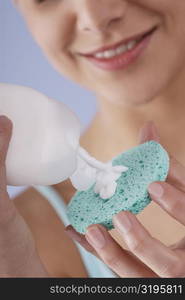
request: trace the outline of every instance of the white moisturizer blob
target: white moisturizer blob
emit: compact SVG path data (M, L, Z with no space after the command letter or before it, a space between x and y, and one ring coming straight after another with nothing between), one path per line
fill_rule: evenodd
M108 161L107 163L100 162L90 155L86 150L79 146L78 151L78 159L77 168L75 172L70 177L71 182L76 189L80 191L84 191L90 188L94 185L93 191L97 194L99 194L100 198L104 199L108 199L112 197L115 193L117 188L117 181L120 177L122 173L127 171L129 167L121 165L113 166L112 161Z

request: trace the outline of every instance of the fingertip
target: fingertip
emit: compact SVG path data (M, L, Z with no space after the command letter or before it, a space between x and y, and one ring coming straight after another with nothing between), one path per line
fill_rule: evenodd
M150 120L148 121L146 121L143 127L140 128L139 133L139 144L142 144L146 142L151 140L155 140L156 142L160 142L160 138L158 132L158 131L154 123L154 121Z
M120 212L114 215L112 219L113 221L114 226L117 227L118 221L123 218L127 218L131 219L136 218L134 214L129 211L120 211Z
M152 132L153 136L152 139L155 140L155 141L160 143L160 138L158 130L155 123L153 121L151 122Z
M80 243L82 240L82 239L81 235L77 232L76 233L75 229L70 225L66 227L64 231L67 235L69 237L73 240L74 240Z
M1 127L4 126L2 127L12 126L13 124L13 122L5 115L0 115L0 125Z
M68 230L72 230L73 228L74 227L70 224L71 225L67 225L64 230L67 231Z

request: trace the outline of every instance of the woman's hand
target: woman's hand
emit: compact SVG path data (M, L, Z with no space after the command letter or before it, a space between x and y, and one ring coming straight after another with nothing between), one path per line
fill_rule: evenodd
M24 220L18 212L13 202L9 197L7 190L6 181L6 169L5 164L8 148L12 133L12 122L5 116L0 116L0 277L49 277L41 262L36 250L35 243L31 232L26 224Z
M166 246L156 239L152 237L149 233L138 220L135 215L127 211L123 211L113 216L113 223L115 228L120 234L127 246L129 251L122 248L111 236L105 227L99 224L94 224L89 226L85 235L77 233L70 224L66 229L66 233L80 243L86 249L101 259L116 273L121 277L185 277L185 238L178 243L170 247ZM174 218L185 226L185 168L174 158L170 154L170 168L166 182L157 182L149 184L148 191L152 199ZM155 140L159 143L159 136L153 122L148 122L141 131L140 144L150 140Z

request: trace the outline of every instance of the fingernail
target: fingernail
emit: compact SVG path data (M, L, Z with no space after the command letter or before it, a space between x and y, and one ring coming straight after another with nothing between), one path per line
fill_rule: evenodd
M7 118L5 115L0 115L0 120L3 120Z
M150 132L152 127L153 129L153 121L147 121L144 126L140 129L139 134L139 141L141 142L146 140L150 138Z
M93 228L89 228L86 233L86 237L89 243L93 245L94 247L101 248L105 246L106 242L105 238L103 234L100 229L96 227L91 227Z
M132 222L131 222L130 218L127 213L123 212L125 213L120 213L114 216L113 219L114 223L118 228L122 232L125 234L127 234L130 230L132 226Z
M5 115L0 115L0 122L3 123L6 121L8 120L6 119L11 120Z
M12 122L7 116L3 115L0 115L0 131L3 131L3 133L5 129L9 128L10 124L10 122L12 126Z
M0 115L0 125L3 126L4 126L4 122L6 125L6 116L2 115Z
M151 183L148 188L148 190L153 196L161 198L163 196L164 190L162 186L158 183L154 183L156 182L152 183Z
M147 139L148 137L148 128L146 128L146 125L140 129L139 134L139 142L141 142Z
M156 126L154 122L152 120L151 122L152 134L154 139L156 139L154 140L160 143L160 137Z
M66 228L64 231L67 235L68 236L72 239L73 239L78 242L80 243L82 240L81 236L70 228Z

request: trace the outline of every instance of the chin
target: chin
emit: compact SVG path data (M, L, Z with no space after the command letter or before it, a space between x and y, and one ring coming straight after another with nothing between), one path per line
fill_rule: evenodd
M112 81L112 84L102 84L102 86L96 87L100 90L96 92L101 102L101 97L105 102L109 101L108 102L121 107L140 108L138 107L146 106L153 102L154 102L158 99L160 100L159 96L165 94L172 85L173 83L174 76L178 74L177 70L169 68L168 72L163 72L160 70L155 70L150 69L150 71L144 72L139 76L139 74L135 74L134 78L130 78L123 80Z
M98 93L100 101L102 100L100 99L104 99L104 101L108 102L116 106L123 107L128 107L132 108L140 107L152 102L155 98L161 89L160 88L156 86L155 90L151 88L151 89L144 87L143 89L141 86L137 88L131 89L123 88L123 86L119 88L118 86L114 87L113 86L107 90L107 86L106 88L102 93L102 91Z

